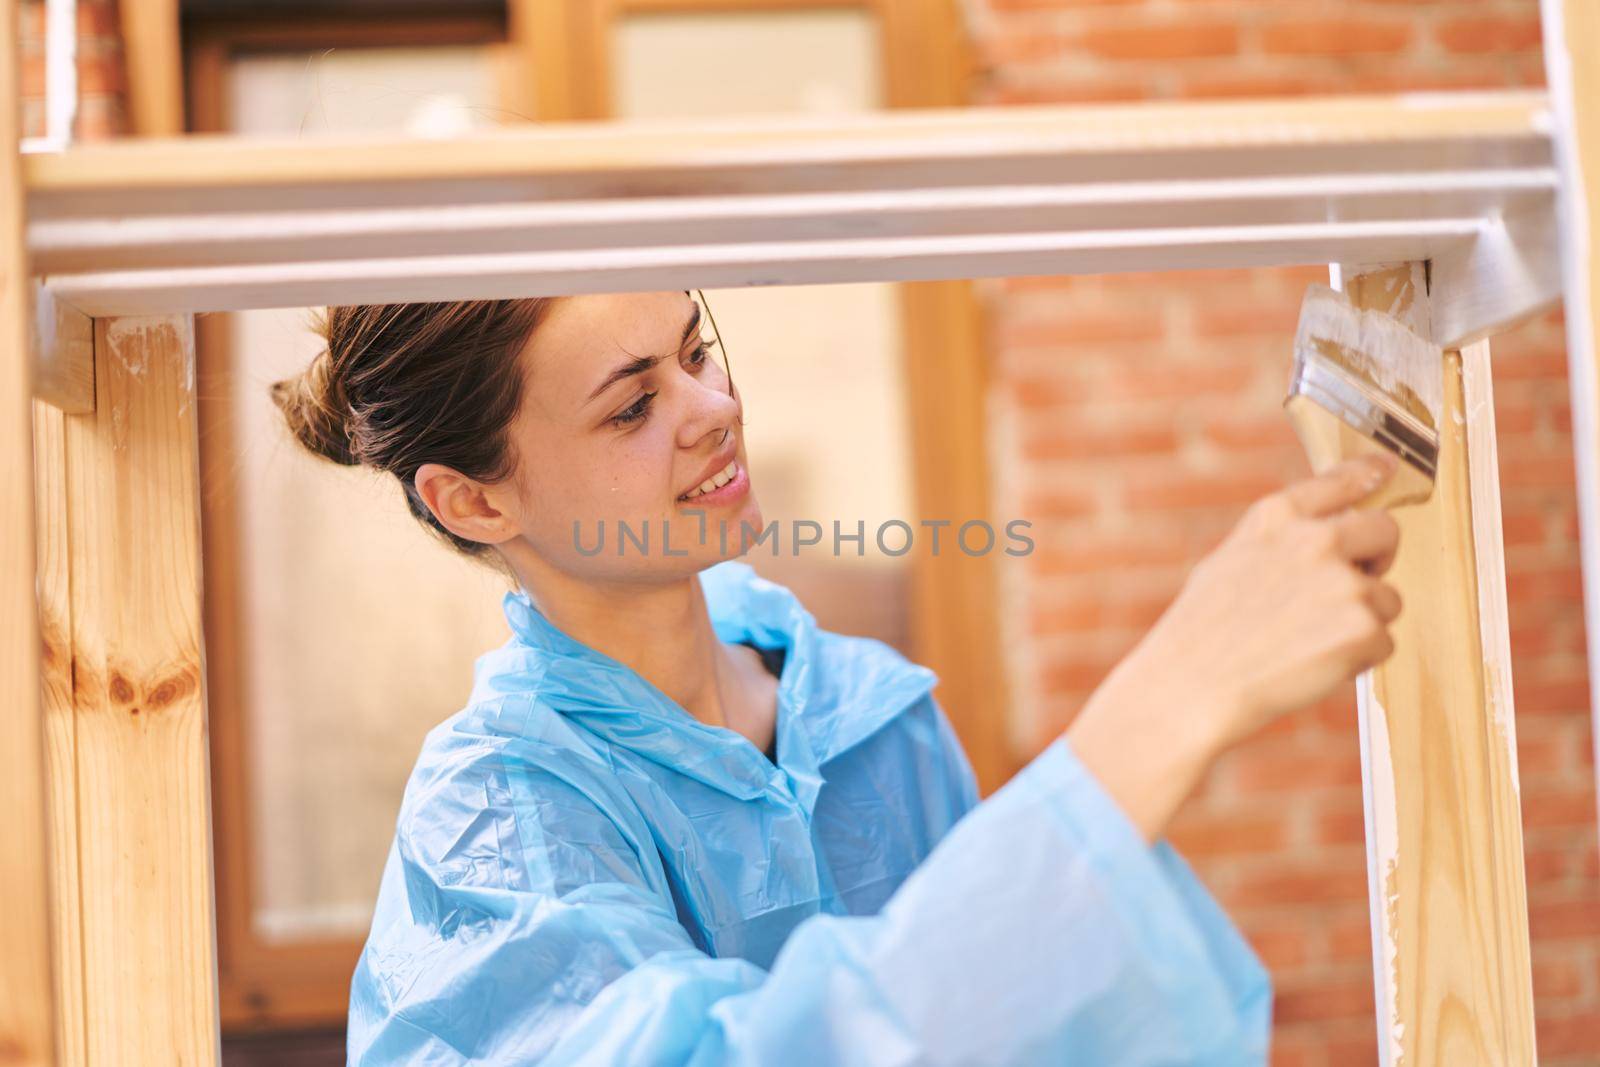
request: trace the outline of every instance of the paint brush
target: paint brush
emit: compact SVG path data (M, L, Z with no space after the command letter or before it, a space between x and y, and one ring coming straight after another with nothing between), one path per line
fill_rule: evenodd
M1387 451L1400 461L1394 475L1356 507L1392 507L1423 502L1432 494L1438 458L1443 386L1443 350L1393 317L1375 310L1357 308L1342 294L1326 286L1312 284L1303 300L1294 348L1295 362L1285 408L1316 472L1366 452Z

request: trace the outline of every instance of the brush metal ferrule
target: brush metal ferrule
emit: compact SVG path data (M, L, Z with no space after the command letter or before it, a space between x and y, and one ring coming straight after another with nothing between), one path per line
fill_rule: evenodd
M1353 429L1377 441L1433 481L1436 475L1439 446L1437 433L1408 412L1389 403L1373 392L1373 387L1349 374L1326 360L1301 357L1296 362L1289 390L1290 395L1303 395L1339 418Z

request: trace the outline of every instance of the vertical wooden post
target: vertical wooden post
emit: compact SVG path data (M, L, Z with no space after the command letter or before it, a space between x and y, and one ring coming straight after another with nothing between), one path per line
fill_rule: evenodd
M1554 147L1561 174L1560 227L1569 372L1580 523L1593 740L1596 756L1600 760L1600 268L1594 259L1600 248L1600 5L1590 0L1542 0L1544 53L1554 121Z
M49 890L54 903L51 936L55 969L54 995L57 1007L56 1050L60 1067L77 1067L86 1063L82 962L78 852L78 818L70 583L68 554L65 425L67 417L57 405L36 398L33 407L37 557L36 585L43 652L41 669L50 864ZM92 339L89 386L92 406Z
M1393 511L1401 528L1400 551L1388 578L1400 591L1405 609L1393 626L1395 655L1358 681L1381 1063L1400 1067L1534 1064L1534 1026L1492 398L1487 341L1446 353L1437 484L1429 502ZM1342 271L1344 287L1357 305L1389 312L1428 336L1428 298L1422 263L1366 272Z
M66 547L70 577L80 890L75 921L81 943L85 1046L89 1063L216 1064L219 1054L207 747L201 630L199 496L192 321L189 316L100 319L95 322L95 412L66 418Z
M50 915L47 881L44 764L40 708L40 645L35 592L35 553L31 432L32 363L30 352L31 319L23 212L24 196L18 150L20 127L17 4L0 4L0 324L5 332L0 347L0 500L5 502L5 517L0 520L0 724L0 809L5 815L6 832L0 852L0 886L4 886L4 906L0 908L0 1058L23 1067L52 1063L55 1014L48 937Z

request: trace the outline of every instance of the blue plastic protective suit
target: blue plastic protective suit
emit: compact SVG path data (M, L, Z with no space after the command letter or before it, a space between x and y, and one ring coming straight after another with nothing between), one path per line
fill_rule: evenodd
M931 690L936 677L879 642L823 632L790 592L731 560L700 575L718 637L786 649L777 698L777 767L740 733L700 723L632 670L560 633L520 592L505 597L512 639L480 659L469 705L429 733L406 791L368 940L353 979L348 1046L351 1064L726 1065L1240 1065L1266 1060L1271 986L1255 955L1168 845L1149 846L1060 739L981 805L969 765Z

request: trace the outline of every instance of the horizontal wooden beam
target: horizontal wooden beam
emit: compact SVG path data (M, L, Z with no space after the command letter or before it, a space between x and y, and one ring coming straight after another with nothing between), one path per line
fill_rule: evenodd
M662 123L578 123L480 133L448 142L364 140L262 142L209 138L105 144L27 157L30 254L53 292L94 315L194 312L259 307L546 295L585 292L1149 270L1432 258L1492 247L1498 219L1549 216L1556 184L1541 93L1511 92L1064 108L972 109Z
M921 109L819 117L794 115L662 121L560 123L486 130L442 142L396 137L252 139L212 136L106 142L24 156L24 175L32 209L48 215L73 211L99 193L130 203L129 193L147 193L147 204L180 190L224 200L231 191L373 189L456 181L489 199L504 199L493 183L629 174L660 190L683 191L683 180L718 174L721 192L769 191L775 169L788 171L792 188L902 186L905 178L938 174L965 165L988 185L992 167L1013 168L1022 160L1075 181L1200 173L1184 164L1208 159L1261 174L1282 174L1284 160L1320 158L1319 172L1390 170L1373 164L1410 155L1421 165L1440 170L1549 163L1547 103L1542 91L1499 91L1440 94L1304 97L1260 101L1009 108ZM1109 166L1131 161L1131 172L1109 171ZM338 207L372 202L348 197ZM1084 173L1085 161L1103 161Z
M48 281L57 295L97 316L159 313L159 309L215 310L436 300L505 299L539 295L883 281L910 281L999 276L1220 268L1314 263L1332 252L1345 259L1427 258L1473 240L1479 226L1474 219L1414 223L1374 223L1242 228L1227 227L788 242L352 260L57 275Z

